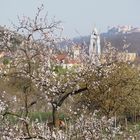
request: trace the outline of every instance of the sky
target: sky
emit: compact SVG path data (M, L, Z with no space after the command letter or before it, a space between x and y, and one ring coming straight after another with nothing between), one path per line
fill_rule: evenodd
M23 15L31 17L35 16L35 13L38 7L42 4L44 4L44 13L48 12L49 19L55 16L57 20L61 20L62 24L64 28L64 36L68 37L69 38L79 36L89 35L94 27L96 27L99 31L100 32L106 32L108 27L110 26L125 25L131 25L135 27L140 27L140 0L0 0L0 25L6 25L11 27L12 26L11 22L17 24L17 16L18 16L22 17Z

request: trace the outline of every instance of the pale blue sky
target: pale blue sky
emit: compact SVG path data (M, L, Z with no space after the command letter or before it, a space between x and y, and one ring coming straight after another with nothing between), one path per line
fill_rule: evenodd
M33 16L38 6L42 4L44 4L46 12L48 11L49 15L49 17L53 17L54 16L59 20L61 20L64 27L64 33L67 37L71 37L78 36L78 32L77 34L75 30L76 30L82 35L88 35L91 31L94 25L102 32L106 31L108 26L119 25L132 25L138 27L140 27L140 0L0 0L0 25L6 25L10 26L10 21L17 22L17 15L22 16L23 14L29 16Z

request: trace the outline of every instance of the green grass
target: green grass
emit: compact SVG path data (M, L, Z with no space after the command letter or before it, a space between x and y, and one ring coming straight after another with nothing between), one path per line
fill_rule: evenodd
M28 116L31 121L34 121L38 120L38 122L40 122L51 121L52 119L52 113L50 112L30 112ZM6 118L10 123L14 123L14 124L18 122L19 119L16 117L12 115L7 115ZM59 113L57 118L58 118L62 120L64 120L67 116L61 113Z
M31 120L32 121L38 120L39 122L43 122L49 120L51 118L52 114L51 112L31 112L29 115L29 117Z

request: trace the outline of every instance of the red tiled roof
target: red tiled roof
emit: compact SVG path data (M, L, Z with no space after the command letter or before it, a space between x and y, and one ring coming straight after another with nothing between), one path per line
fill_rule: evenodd
M67 56L66 54L58 54L60 55L56 55L55 58L56 59L60 61L64 60L68 57Z
M67 59L66 64L79 64L79 61L77 60L68 60Z

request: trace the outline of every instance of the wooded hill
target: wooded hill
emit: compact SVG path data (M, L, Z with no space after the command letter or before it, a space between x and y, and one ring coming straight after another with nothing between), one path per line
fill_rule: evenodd
M99 36L101 36L101 46L105 46L105 41L109 42L111 43L113 47L117 48L119 50L125 50L125 51L127 50L128 52L137 53L139 56L140 54L140 32L135 32L131 33L127 33L125 34L121 33L115 34L103 33ZM86 43L87 45L89 44L90 36L88 35L89 36L77 37L72 40L76 43ZM123 49L124 44L128 45L128 47L124 49L124 47Z

